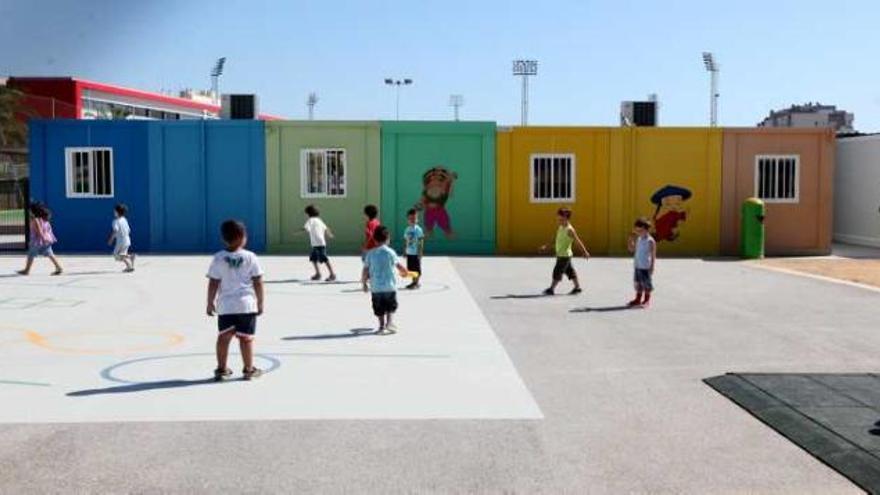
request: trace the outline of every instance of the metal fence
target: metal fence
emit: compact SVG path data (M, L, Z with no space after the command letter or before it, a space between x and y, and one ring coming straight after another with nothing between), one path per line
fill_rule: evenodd
M22 251L26 249L28 232L27 225L28 215L27 208L29 200L28 175L28 165L26 161L27 155L18 153L0 153L0 254Z

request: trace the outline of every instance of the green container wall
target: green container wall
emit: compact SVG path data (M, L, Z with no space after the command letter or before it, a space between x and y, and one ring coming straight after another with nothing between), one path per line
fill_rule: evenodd
M430 253L471 254L491 254L495 251L496 188L495 135L496 127L494 122L399 122L382 122L382 197L380 220L391 229L395 248L402 249L402 234L406 226L406 211L419 202L423 194L423 174L434 167L442 167L457 175L445 206L454 235L448 239L438 226L426 242L426 251ZM427 220L423 211L421 221L424 226Z
M328 242L329 254L358 253L363 237L363 206L369 203L380 204L380 125L376 122L308 122L272 121L266 123L267 193L267 251L274 253L306 253L309 248L308 236L299 232L305 221L303 210L308 204L315 204L319 209L322 217L336 237ZM340 198L302 198L300 151L309 148L342 148L346 150L347 196Z

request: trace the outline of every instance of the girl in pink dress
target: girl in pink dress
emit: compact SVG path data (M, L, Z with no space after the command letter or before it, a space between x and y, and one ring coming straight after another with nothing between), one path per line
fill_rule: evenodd
M62 266L52 250L52 246L57 240L54 236L50 222L51 214L50 210L44 205L40 203L32 203L30 207L31 218L29 223L30 233L29 246L25 268L17 272L21 275L28 275L35 259L39 255L48 257L55 267L55 271L51 275L60 275L63 271Z

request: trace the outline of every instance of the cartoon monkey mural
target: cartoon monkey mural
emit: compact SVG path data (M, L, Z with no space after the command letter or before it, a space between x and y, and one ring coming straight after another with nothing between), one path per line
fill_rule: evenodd
M657 241L675 241L679 236L679 223L687 221L687 209L685 202L692 197L692 192L686 188L674 185L666 185L655 192L651 197L651 201L656 207L653 217L653 235Z
M454 235L450 217L446 208L446 204L452 194L454 182L457 178L457 174L442 166L435 166L424 173L422 179L423 188L420 199L414 207L418 210L424 210L424 222L427 235L432 235L435 226L439 226L448 239Z

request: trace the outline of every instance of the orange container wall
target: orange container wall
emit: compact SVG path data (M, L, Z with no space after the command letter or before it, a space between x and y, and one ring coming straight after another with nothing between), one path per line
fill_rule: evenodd
M721 164L722 138L720 130L704 128L620 128L612 139L610 195L611 227L609 233L611 254L626 254L626 241L636 217L645 217L652 221L659 253L669 255L718 255L720 246Z
M722 230L721 248L724 255L738 255L740 224L740 205L748 197L756 196L755 183L756 163L758 155L795 155L799 157L797 202L787 203L767 202L766 207L766 241L765 252L769 255L821 255L830 253L832 233L834 159L834 132L826 129L723 129L723 195L721 216Z
M609 248L608 229L609 215L608 182L610 161L609 156L610 128L556 127L527 127L521 128L499 129L497 137L497 249L500 254L536 255L538 246L552 242L556 227L556 212L559 207L566 206L574 211L572 221L590 251L595 254L607 253ZM574 158L575 178L574 200L570 202L539 203L531 201L531 155L547 153L573 154Z

